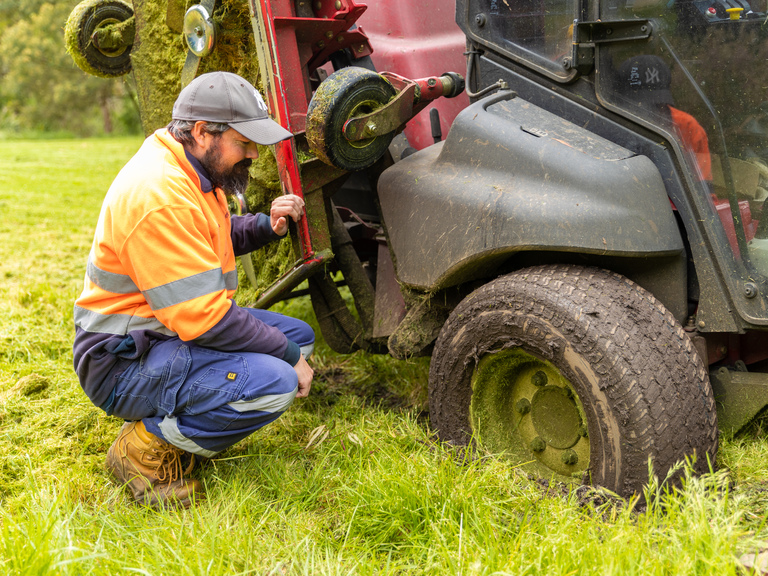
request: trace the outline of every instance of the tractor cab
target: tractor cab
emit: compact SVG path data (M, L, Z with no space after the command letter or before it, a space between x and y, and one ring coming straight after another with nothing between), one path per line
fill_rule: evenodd
M693 265L689 267L686 310L669 303L682 322L695 322L695 329L704 332L735 332L768 324L768 218L763 217L768 190L768 110L766 61L768 50L765 0L618 0L590 1L566 0L458 0L457 21L469 38L475 68L469 81L475 91L503 78L521 97L627 149L628 153L650 157L658 169ZM722 358L722 352L712 348L710 362Z

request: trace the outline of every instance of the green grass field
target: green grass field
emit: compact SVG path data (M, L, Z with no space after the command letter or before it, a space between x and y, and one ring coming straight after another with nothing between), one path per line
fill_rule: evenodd
M768 547L768 443L760 421L741 437L721 439L719 472L688 480L684 490L669 496L649 485L646 510L590 489L572 489L531 481L507 462L492 455L463 453L437 443L424 413L427 360L406 363L360 354L338 357L320 342L313 362L318 372L311 398L297 402L284 417L194 472L206 486L208 498L189 510L158 512L135 506L103 469L104 454L122 423L93 407L81 392L71 366L72 304L79 291L100 202L114 175L141 143L136 139L0 141L0 574L282 575L287 574L483 574L612 575L743 574L737 558ZM310 303L300 300L282 306L314 323Z

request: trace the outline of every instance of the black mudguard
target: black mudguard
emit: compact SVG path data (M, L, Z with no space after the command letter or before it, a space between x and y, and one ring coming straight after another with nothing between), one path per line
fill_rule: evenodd
M513 255L523 251L565 252L611 257L652 259L682 256L684 247L660 173L649 158L634 153L527 102L506 91L473 103L456 118L446 141L417 152L382 172L377 190L400 282L423 290L436 290L487 276Z

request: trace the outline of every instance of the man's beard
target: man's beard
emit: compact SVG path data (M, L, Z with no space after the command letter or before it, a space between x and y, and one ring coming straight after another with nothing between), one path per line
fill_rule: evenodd
M222 165L218 142L206 151L201 161L202 165L206 170L214 188L221 188L227 195L234 195L245 192L249 181L249 168L253 161L247 158L228 168Z

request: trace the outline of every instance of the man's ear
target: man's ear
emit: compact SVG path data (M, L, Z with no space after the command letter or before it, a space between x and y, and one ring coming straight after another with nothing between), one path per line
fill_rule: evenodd
M191 134L196 144L196 147L200 148L203 150L207 150L207 146L211 135L203 129L207 123L203 121L196 121L191 131Z

